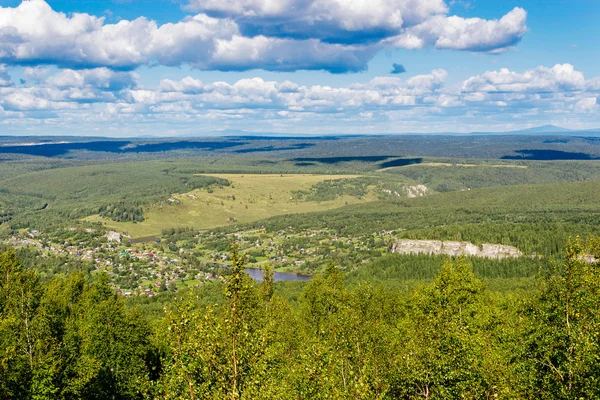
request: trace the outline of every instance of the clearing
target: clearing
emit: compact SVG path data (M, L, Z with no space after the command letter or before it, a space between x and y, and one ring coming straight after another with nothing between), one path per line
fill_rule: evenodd
M343 195L328 201L309 201L298 199L294 196L294 191L310 189L315 184L328 180L351 179L361 177L357 175L263 174L205 174L230 181L230 186L208 190L201 189L182 194L175 194L167 201L147 207L144 211L145 221L140 223L118 222L96 216L87 217L87 220L100 221L109 228L130 234L134 238L159 235L163 229L174 227L192 227L198 229L209 229L236 223L247 223L278 215L305 213L329 210L347 205L378 200L376 191L372 190L362 197Z

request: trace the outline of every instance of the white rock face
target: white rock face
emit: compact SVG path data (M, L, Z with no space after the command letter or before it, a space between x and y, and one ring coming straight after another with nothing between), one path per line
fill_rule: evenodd
M426 195L429 193L429 189L424 185L421 184L414 186L405 186L404 189L406 192L408 197L411 198L421 197Z
M461 256L468 256L497 259L512 258L517 258L523 256L522 252L514 247L502 245L490 244L483 244L481 248L469 242L444 241L434 240L419 240L399 239L392 246L392 252L402 254L421 254L438 255Z
M112 231L108 231L106 235L108 241L110 242L114 242L121 243L121 234L117 232Z

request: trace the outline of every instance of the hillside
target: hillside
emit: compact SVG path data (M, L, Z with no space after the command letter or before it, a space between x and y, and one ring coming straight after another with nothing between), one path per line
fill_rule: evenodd
M304 213L328 210L358 203L377 200L377 195L375 187L366 186L364 191L354 195L341 192L337 195L322 201L304 199L299 193L310 189L314 186L327 181L352 183L357 175L308 175L288 174L284 175L260 174L210 174L206 178L215 178L227 181L229 185L207 190L201 189L179 194L174 194L165 201L148 206L144 212L145 220L137 224L115 222L110 220L94 217L87 218L88 221L100 221L107 227L128 233L134 237L160 235L161 231L168 228L191 227L198 229L206 229L229 225L233 223L246 223L278 215Z
M600 181L577 182L488 188L458 192L440 193L421 198L392 200L355 205L336 210L318 213L277 217L251 224L254 228L263 227L274 232L292 225L297 230L328 227L344 235L354 235L385 231L394 231L404 237L415 239L457 240L478 243L495 243L515 246L525 252L557 252L568 238L577 235L586 236L600 233L600 196Z

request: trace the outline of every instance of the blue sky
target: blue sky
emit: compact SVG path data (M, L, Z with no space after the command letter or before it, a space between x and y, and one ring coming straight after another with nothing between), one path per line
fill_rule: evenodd
M233 131L325 134L502 131L552 124L575 129L600 128L600 58L597 54L600 2L591 0L153 0L26 1L0 0L0 134L35 135L55 134L125 136L150 135L202 135Z

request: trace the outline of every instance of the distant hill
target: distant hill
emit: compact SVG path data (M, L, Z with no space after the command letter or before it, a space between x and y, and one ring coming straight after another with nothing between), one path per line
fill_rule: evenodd
M577 132L574 130L553 125L545 125L543 126L535 127L516 131L508 132L511 133L534 134L539 133L547 134L548 133L566 133Z
M578 130L565 128L553 125L543 125L545 126L534 127L520 130L500 132L472 132L471 135L511 135L536 136L540 135L553 136L567 136L571 137L576 136L600 136L600 129Z

